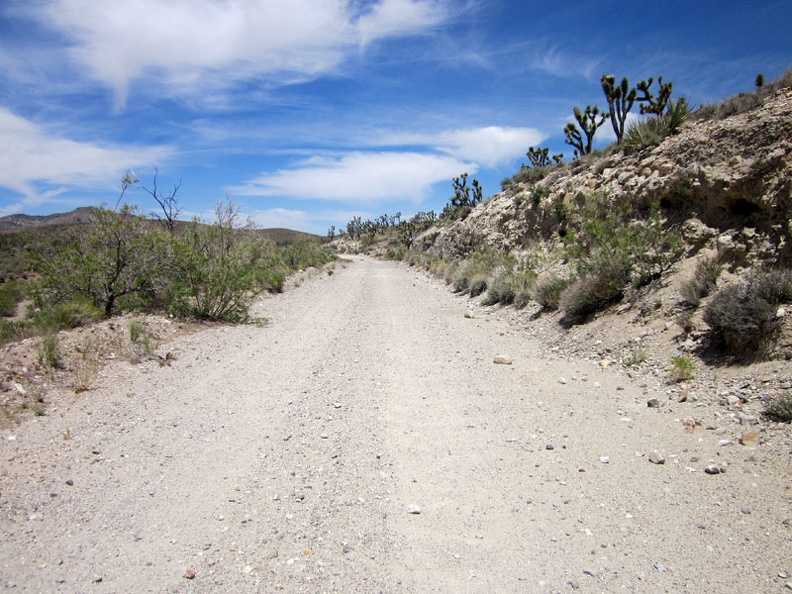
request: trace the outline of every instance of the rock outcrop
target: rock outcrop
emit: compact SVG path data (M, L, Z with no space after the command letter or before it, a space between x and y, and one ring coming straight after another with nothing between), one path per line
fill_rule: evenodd
M631 154L618 150L597 158L588 157L548 169L546 176L535 183L516 183L479 205L463 220L430 233L418 239L417 246L451 258L463 256L482 244L488 244L506 251L521 251L541 241L552 241L563 233L565 212L576 203L581 204L592 194L599 193L616 202L628 202L640 208L659 201L670 224L678 224L692 254L706 246L718 250L724 260L737 267L758 262L792 264L792 89L786 88L765 99L757 109L720 120L689 121L680 131L655 148Z

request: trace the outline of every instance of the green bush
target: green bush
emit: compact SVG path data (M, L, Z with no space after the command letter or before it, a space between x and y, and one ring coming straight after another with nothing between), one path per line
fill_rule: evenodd
M124 206L119 212L103 209L96 209L92 224L70 244L51 257L41 256L36 259L36 267L41 275L34 292L34 300L40 308L79 297L87 297L109 317L118 311L148 305L154 298L157 280L160 276L163 232L149 229L134 207Z
M767 404L766 411L767 416L775 420L788 423L792 422L792 394L788 393L785 393L769 400Z
M469 293L472 298L478 296L487 290L489 277L498 266L502 265L508 268L513 267L514 263L513 259L507 257L493 248L483 247L471 253L463 260L457 264L451 274L450 283L454 291L458 293Z
M38 345L38 359L39 363L48 368L58 368L60 365L60 353L58 336L57 332L49 331L42 336Z
M696 367L695 361L690 357L686 355L673 356L671 360L671 372L670 372L672 380L679 382L690 380Z
M710 327L710 331L727 352L736 356L763 357L782 326L782 319L778 315L778 305L792 302L792 270L775 270L770 272L754 274L744 282L726 286L717 293L706 307L704 313L704 320Z
M526 306L530 300L532 292L536 279L536 273L531 269L520 270L507 268L502 265L491 278L487 293L482 301L482 305L493 305L497 304L508 305L514 305L521 308Z
M103 317L103 312L95 306L89 298L82 296L78 296L71 300L58 302L40 309L34 313L31 321L34 326L44 331L60 331L88 325L99 320Z
M16 313L17 307L24 297L24 286L22 281L16 280L10 280L0 285L0 317L13 317Z
M270 242L236 227L239 214L237 209L229 202L216 206L216 221L211 224L202 224L195 220L179 235L174 238L167 267L170 271L166 302L170 311L177 315L216 321L238 322L247 320L249 307L255 297L270 286L271 271L264 263L272 260L272 252L277 248Z
M620 299L627 287L639 288L660 277L684 252L684 243L676 233L665 226L659 206L655 203L646 214L633 210L631 206L616 204L603 195L590 195L574 216L565 239L565 255L575 267L577 280L564 290L559 299L559 307L565 312L567 321L580 324L598 310Z
M18 320L6 320L0 319L0 344L5 344L11 342L18 342L27 338L34 336L38 333L34 327L29 322Z

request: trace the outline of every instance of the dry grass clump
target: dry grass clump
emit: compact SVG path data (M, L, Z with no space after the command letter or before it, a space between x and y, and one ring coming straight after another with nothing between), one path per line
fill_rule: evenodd
M784 313L779 309L780 305L792 302L792 270L787 269L753 274L746 281L726 286L717 293L704 310L704 320L710 327L711 332L727 353L741 357L760 358L766 355L783 323Z

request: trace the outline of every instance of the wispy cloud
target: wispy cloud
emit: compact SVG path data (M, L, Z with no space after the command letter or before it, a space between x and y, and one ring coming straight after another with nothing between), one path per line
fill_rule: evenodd
M122 148L72 140L51 134L44 128L0 106L0 135L4 142L0 145L0 186L18 193L24 198L10 208L16 211L25 206L38 204L68 189L101 187L116 182L127 168L163 161L173 153L169 147L132 147Z
M252 196L274 196L301 199L329 200L358 205L370 205L398 200L403 200L418 203L426 197L431 187L438 182L447 180L465 170L475 173L477 166L450 156L405 152L351 152L337 157L327 156L316 157L302 162L295 167L260 176L247 184L229 189L230 194Z
M563 78L573 78L577 77L588 79L600 76L600 60L568 52L558 47L542 42L533 46L534 50L530 52L527 65L530 70L535 70Z
M35 12L50 26L70 39L72 58L89 69L94 77L114 90L118 107L125 103L132 82L144 76L152 76L178 94L192 94L199 89L224 86L236 81L266 76L270 84L282 84L309 79L336 70L352 50L372 40L425 32L448 18L447 12L438 0L376 0L362 13L355 10L358 3L350 0L144 0L126 0L122 3L87 0L48 0L43 9Z
M525 153L528 147L540 143L546 136L539 131L528 127L513 127L488 126L475 128L447 130L434 134L396 134L384 137L383 142L392 145L423 145L461 160L471 161L486 167L494 167L509 162Z

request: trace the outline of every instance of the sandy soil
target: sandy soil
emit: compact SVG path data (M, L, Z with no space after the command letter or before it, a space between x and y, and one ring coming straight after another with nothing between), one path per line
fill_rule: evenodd
M105 368L89 392L62 395L46 414L0 432L0 586L22 592L452 592L785 592L792 584L792 451L788 426L753 423L704 396L693 402L669 401L666 378L629 372L625 367L562 355L529 336L505 316L485 311L414 269L360 258L334 272L307 277L299 287L257 304L257 314L271 320L266 326L213 327L179 339L166 348L177 355L171 365L114 363ZM739 437L758 430L757 441L741 446ZM659 409L646 406L653 396L661 401ZM724 472L707 475L707 466Z

